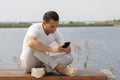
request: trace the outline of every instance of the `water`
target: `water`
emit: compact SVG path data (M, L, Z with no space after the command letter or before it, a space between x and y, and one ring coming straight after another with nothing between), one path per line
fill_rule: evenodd
M114 73L118 80L120 77L120 57L120 28L118 27L74 27L65 27L63 28L59 28L59 29L62 33L64 36L66 41L73 41L80 44L81 48L80 63L76 63L78 54L73 51L74 61L72 64L73 67L84 68L83 65L85 61L85 54L86 56L85 47L85 41L88 41L91 48L92 46L96 49L92 52L91 52L89 57L90 57L89 61L88 68L93 69L110 69L111 66ZM22 42L27 29L28 28L1 28L0 31L0 55L0 68L18 68L17 64L13 61L12 62L13 56L16 56L19 60L20 53L21 55L22 46Z

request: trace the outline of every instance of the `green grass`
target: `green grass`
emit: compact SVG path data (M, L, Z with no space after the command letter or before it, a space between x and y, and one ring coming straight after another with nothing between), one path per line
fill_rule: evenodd
M30 23L0 23L0 28L19 28L28 27L32 24Z
M63 27L67 26L65 27L69 26L67 27L73 27L73 26L77 27L84 26L114 26L114 24L109 22L100 22L90 23L78 22L71 22L64 24L60 24L59 26Z

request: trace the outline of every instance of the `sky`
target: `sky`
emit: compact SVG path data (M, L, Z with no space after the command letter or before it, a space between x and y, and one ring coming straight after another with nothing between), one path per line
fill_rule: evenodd
M27 22L36 21L42 21L42 18L45 12L50 11L55 11L59 14L60 18L60 21L102 21L107 20L120 19L120 0L0 0L0 22L18 22L23 21Z

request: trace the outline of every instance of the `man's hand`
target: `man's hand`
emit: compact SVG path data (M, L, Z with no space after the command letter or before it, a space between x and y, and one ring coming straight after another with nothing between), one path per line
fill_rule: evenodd
M65 44L59 44L58 46L60 50L59 52L62 53L62 52L69 53L71 52L71 47L69 45L67 48L63 48L61 47Z
M56 53L60 53L64 52L62 48L63 44L60 44L51 48L52 49L51 52Z
M66 48L62 48L62 51L66 53L70 53L71 51L71 47L70 46Z
M61 47L57 46L54 47L53 46L51 52L56 53L62 53L63 51Z

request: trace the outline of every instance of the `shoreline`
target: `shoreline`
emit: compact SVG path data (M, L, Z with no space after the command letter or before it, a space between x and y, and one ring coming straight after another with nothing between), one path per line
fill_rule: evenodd
M96 22L92 23L78 22L71 22L67 23L61 23L57 26L60 27L108 27L106 26L110 27L114 27L115 26L120 27L120 22L114 23L116 22ZM9 23L5 22L7 23L0 23L0 28L27 28L33 24L35 23L24 22L14 23Z
M67 28L72 27L120 27L120 26L57 26L60 27L69 27ZM30 26L26 27L0 27L1 28L28 28Z

